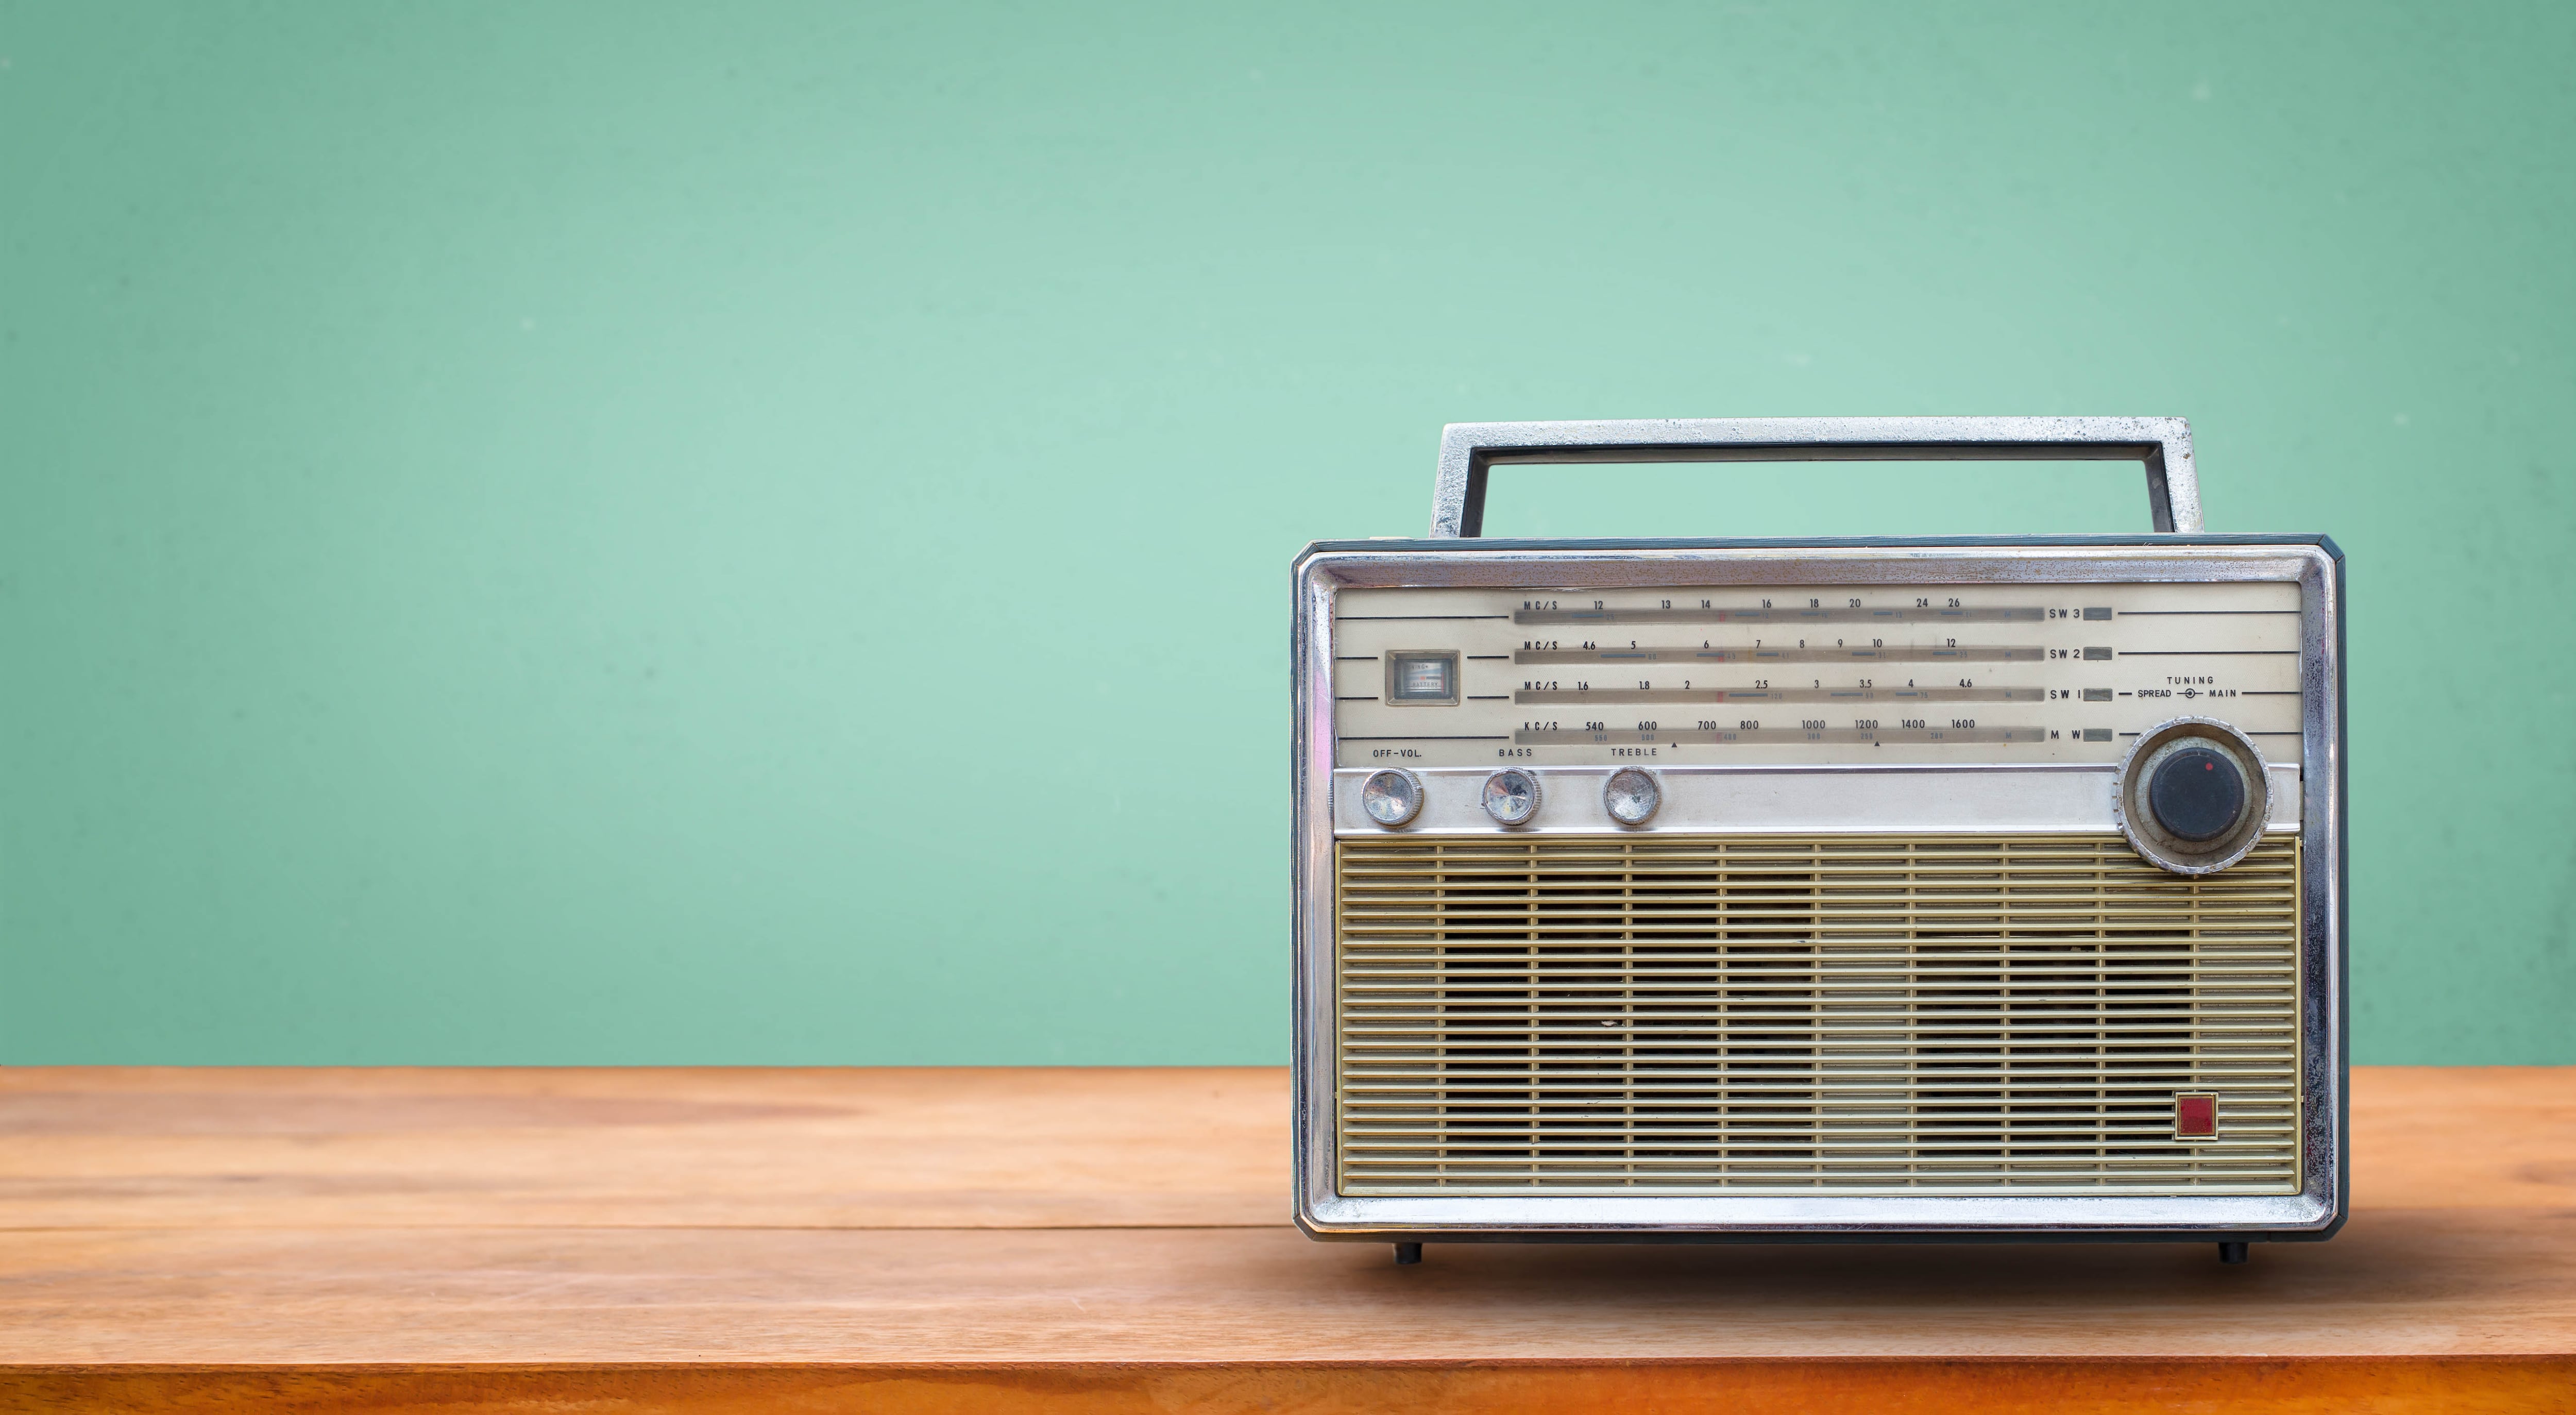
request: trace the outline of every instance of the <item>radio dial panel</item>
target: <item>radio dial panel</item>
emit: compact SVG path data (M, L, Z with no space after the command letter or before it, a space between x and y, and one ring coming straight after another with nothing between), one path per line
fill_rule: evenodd
M2300 589L2286 581L2064 585L1722 586L1638 589L1348 588L1338 593L1333 622L1336 766L1710 766L1743 764L2116 763L2155 725L2181 715L2215 717L2293 760L2302 720Z

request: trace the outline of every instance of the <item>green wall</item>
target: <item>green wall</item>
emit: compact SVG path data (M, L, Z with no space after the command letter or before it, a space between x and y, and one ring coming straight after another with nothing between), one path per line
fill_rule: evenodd
M1463 419L1851 413L2153 413L2193 419L2212 530L2329 531L2350 553L2354 1057L2371 1062L2576 1062L2576 726L2566 625L2575 600L2576 6L1030 6L0 3L0 1059L15 1062L1276 1062L1286 1058L1286 564L1306 539L1419 531L1440 424ZM2134 470L2094 467L1511 472L1497 484L1498 534L2123 530L2144 524Z

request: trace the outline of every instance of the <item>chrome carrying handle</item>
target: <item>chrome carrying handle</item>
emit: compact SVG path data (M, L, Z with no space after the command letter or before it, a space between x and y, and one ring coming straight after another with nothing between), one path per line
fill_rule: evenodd
M2062 418L1890 417L1455 423L1444 428L1430 535L1434 538L1480 537L1489 469L1496 465L1692 461L1963 460L2136 460L2144 464L2154 527L2160 533L2199 533L2202 522L2188 421L2181 418L2066 417Z

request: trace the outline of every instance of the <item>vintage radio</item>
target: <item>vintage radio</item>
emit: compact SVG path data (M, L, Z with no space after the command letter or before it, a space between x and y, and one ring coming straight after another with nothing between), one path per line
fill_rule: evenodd
M2214 1240L2236 1262L2249 1242L2329 1237L2346 1214L2341 555L2324 535L2202 535L2188 424L2178 419L1931 419L1464 424L1445 431L1429 539L1313 543L1294 563L1295 1217L1313 1238L1390 1242L1408 1263L1432 1240ZM1913 539L1478 540L1488 468L1529 462L2122 459L2144 462L2157 534Z

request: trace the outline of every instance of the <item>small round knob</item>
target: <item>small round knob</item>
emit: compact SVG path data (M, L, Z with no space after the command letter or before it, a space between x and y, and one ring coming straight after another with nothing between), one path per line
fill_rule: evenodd
M2155 768L2148 784L2148 800L2158 822L2171 835L2195 843L2216 839L2233 829L2241 818L2247 796L2243 772L2235 762L2219 751L2195 744L2166 756Z
M1539 810L1543 794L1538 780L1533 773L1517 768L1510 768L1495 773L1487 779L1482 790L1482 804L1487 814L1499 824L1509 827L1527 824Z
M1421 811L1424 796L1422 782L1415 773L1400 767L1375 771L1364 782L1361 793L1361 803L1366 814L1381 827L1396 828L1411 822Z
M1604 782L1603 799L1606 812L1618 824L1634 827L1644 824L1655 815L1661 804L1660 786L1652 772L1632 767L1616 770Z

